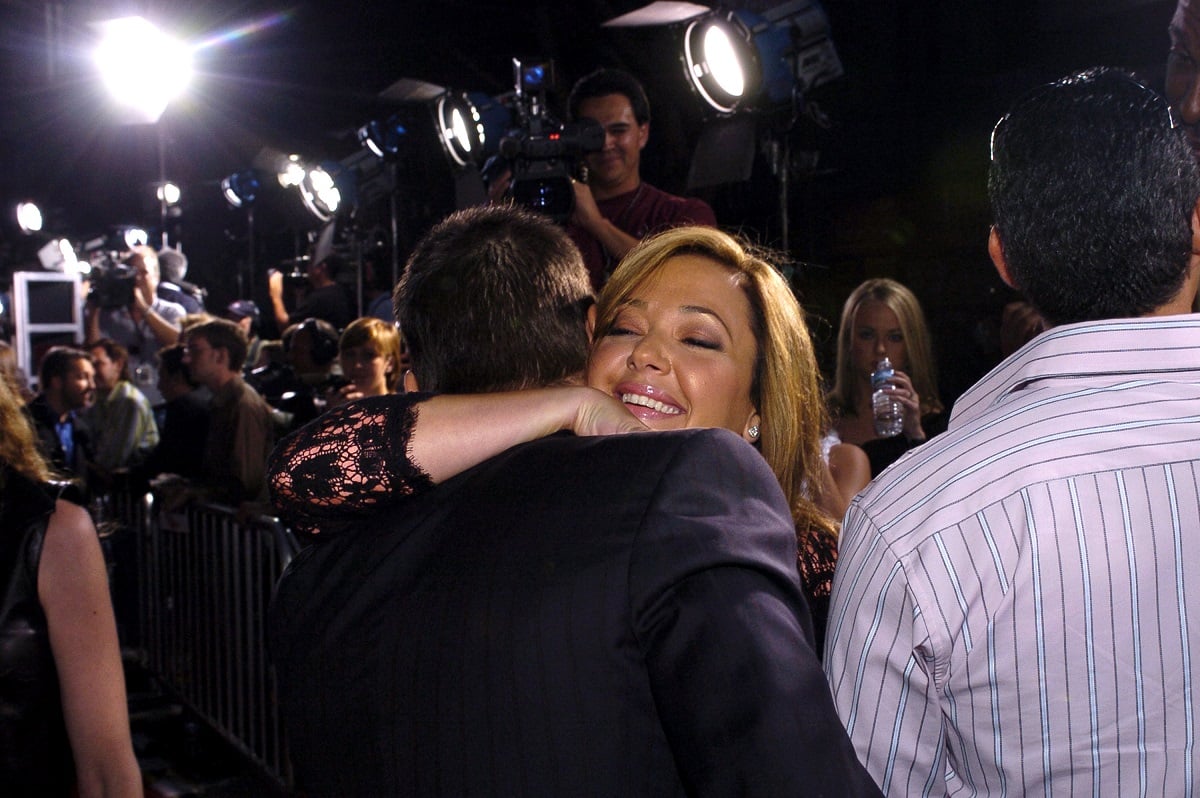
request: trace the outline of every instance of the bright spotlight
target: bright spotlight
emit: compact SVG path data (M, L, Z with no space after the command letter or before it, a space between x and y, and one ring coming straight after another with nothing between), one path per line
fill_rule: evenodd
M181 189L175 183L167 182L157 187L156 195L160 202L164 202L168 205L175 205L179 203L181 198Z
M136 116L132 121L154 123L160 118L169 102L179 96L186 87L191 77L191 49L163 32L143 17L128 17L100 23L101 39L94 56L106 86L117 103Z
M136 227L126 227L122 233L122 238L127 249L131 250L138 246L144 246L148 244L148 234L144 229Z
M42 231L43 226L43 216L39 207L34 202L21 202L16 207L16 217L19 228L24 233L30 233Z
M305 177L306 170L304 166L300 161L299 155L293 154L288 156L277 172L277 178L280 185L285 188L300 186Z
M72 245L65 239L57 239L47 243L38 250L38 259L45 270L69 273L81 273L81 268L76 253Z
M437 99L435 115L440 140L449 158L458 166L465 166L481 156L485 140L485 132L479 109L464 95L447 92Z
M335 163L327 163L309 169L300 183L299 188L305 207L321 221L329 221L344 205L345 200L353 196L353 187L343 184L350 183L351 175L343 170ZM343 190L347 196L343 198Z
M735 16L706 16L689 24L684 37L685 63L688 76L696 90L711 107L722 113L730 113L757 91L762 79L761 67L757 51L752 42L750 33Z

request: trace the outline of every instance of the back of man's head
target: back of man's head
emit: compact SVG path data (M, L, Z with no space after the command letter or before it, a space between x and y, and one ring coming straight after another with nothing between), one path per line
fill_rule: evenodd
M162 280L176 284L180 283L186 277L188 266L188 259L181 250L168 247L165 247L157 252L157 257Z
M1191 221L1200 193L1200 175L1182 131L1174 127L1166 101L1124 72L1096 68L1038 88L1020 100L993 130L989 195L1004 260L1013 283L1054 324L1145 315L1171 301L1182 287L1192 249Z
M421 389L447 393L487 392L553 384L577 376L585 367L588 344L585 318L592 299L589 276L578 251L562 229L547 218L517 207L504 205L473 208L455 213L437 225L415 246L394 296L395 312L411 355L414 374Z

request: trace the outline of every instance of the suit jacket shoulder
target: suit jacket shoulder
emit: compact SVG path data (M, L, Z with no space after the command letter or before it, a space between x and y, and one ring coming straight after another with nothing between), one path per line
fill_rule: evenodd
M416 498L398 515L383 517L307 550L284 575L272 611L272 643L299 786L311 794L594 794L598 795L821 794L811 787L837 783L835 794L855 794L845 739L812 646L795 567L795 542L786 502L765 462L747 443L725 431L691 430L584 439L563 435L516 447ZM328 730L354 726L355 735L330 735Z

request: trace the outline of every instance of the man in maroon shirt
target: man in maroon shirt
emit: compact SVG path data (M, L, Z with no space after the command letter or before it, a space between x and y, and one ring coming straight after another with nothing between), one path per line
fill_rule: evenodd
M585 157L588 173L588 183L575 182L575 207L568 225L568 232L583 254L594 287L598 290L617 263L641 238L666 228L688 224L716 226L715 214L703 200L672 195L643 182L640 176L640 155L647 142L649 133L649 104L642 86L632 75L616 69L600 69L580 79L573 88L567 101L572 119L590 118L598 122L605 131L604 148Z

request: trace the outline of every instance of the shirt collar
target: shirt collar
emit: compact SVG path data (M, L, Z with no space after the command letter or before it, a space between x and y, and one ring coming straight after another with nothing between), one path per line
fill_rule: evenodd
M955 427L965 423L1014 394L1048 380L1107 377L1136 379L1150 377L1170 381L1200 379L1200 314L1093 321L1060 326L1039 335L996 367L962 395L954 405L950 426Z

